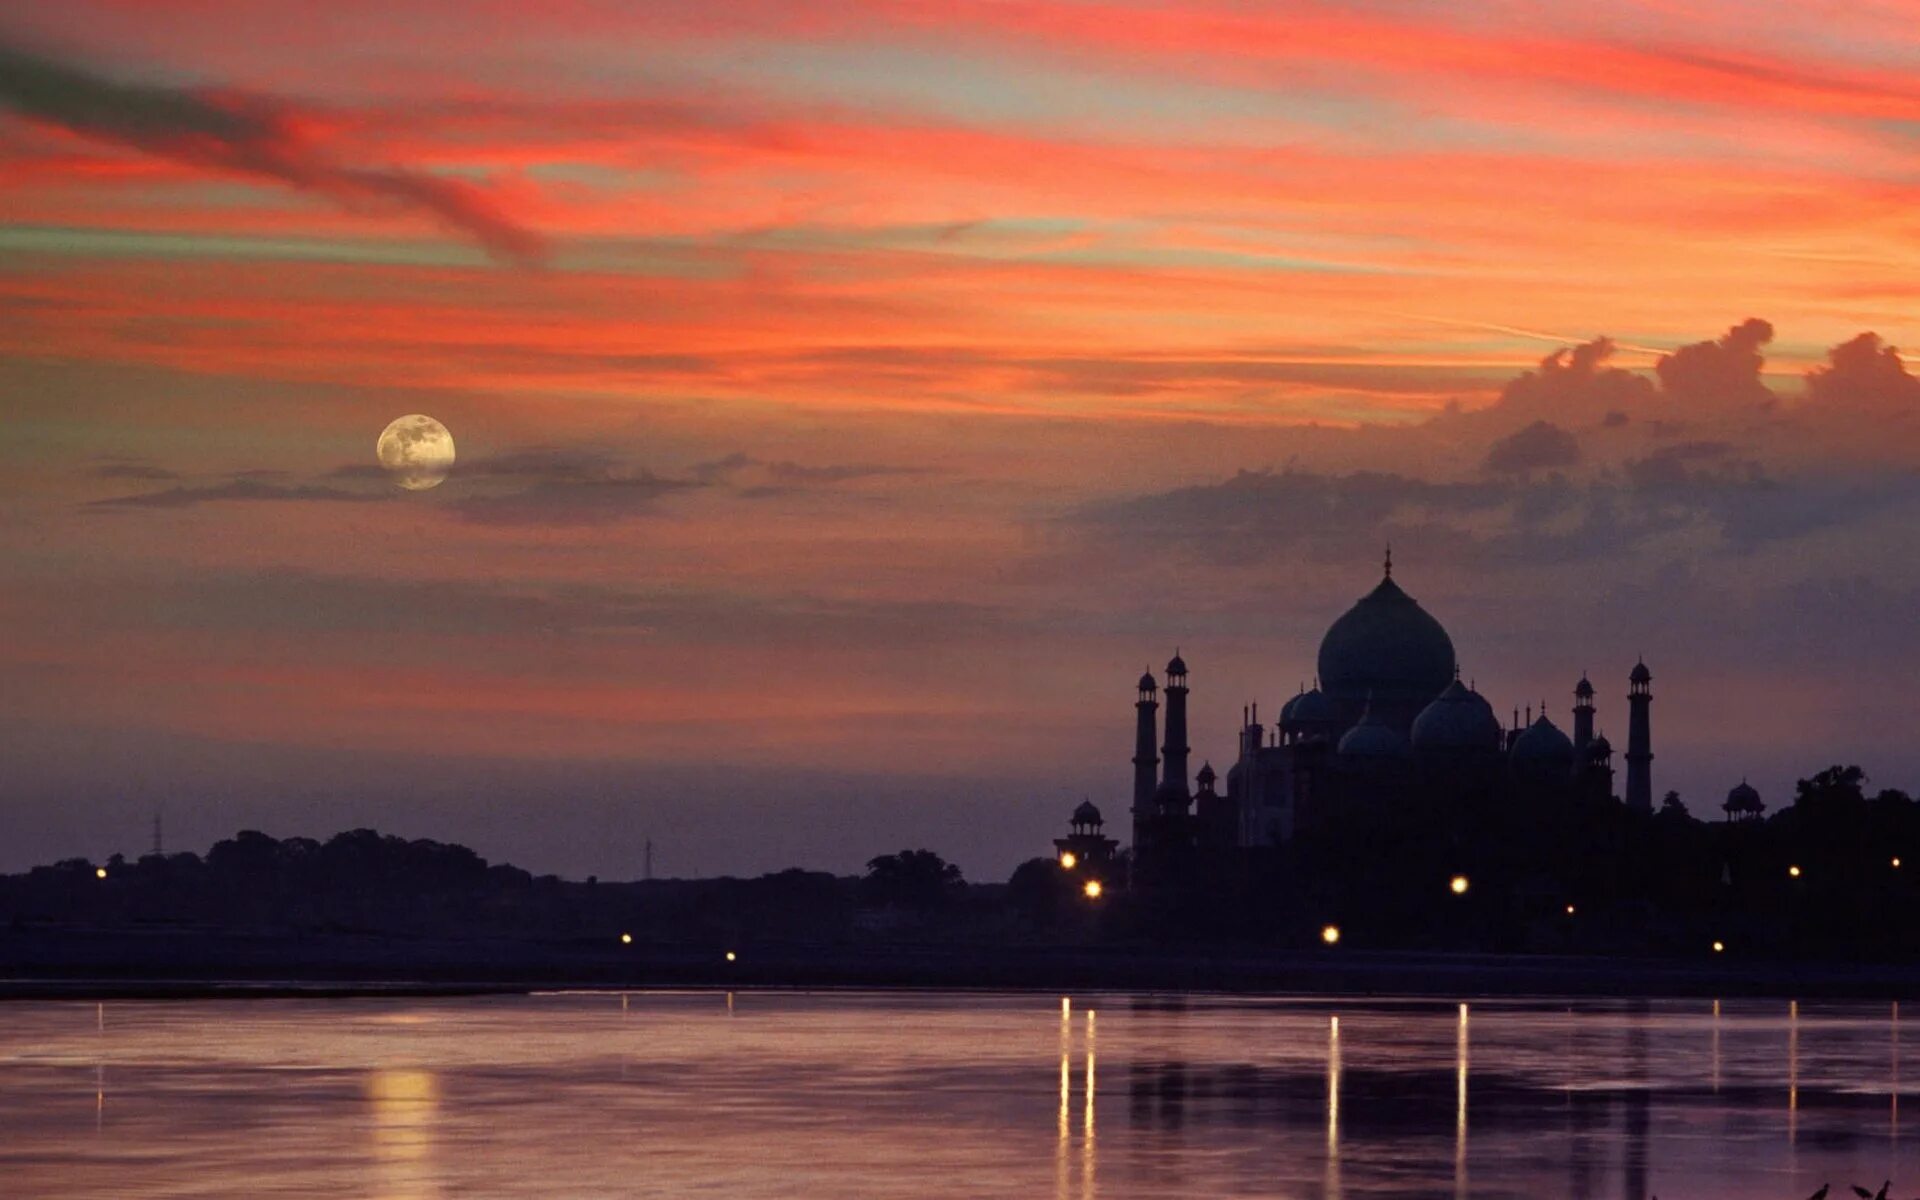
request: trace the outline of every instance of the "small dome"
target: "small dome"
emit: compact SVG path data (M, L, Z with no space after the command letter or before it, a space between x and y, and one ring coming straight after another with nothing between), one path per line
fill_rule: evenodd
M1297 695L1282 708L1281 722L1284 727L1337 722L1337 712L1330 698L1323 692L1316 688Z
M1584 673L1574 689L1574 695L1579 698L1592 698L1595 694L1595 689Z
M1307 693L1303 685L1297 694L1288 700L1282 707L1279 716L1280 722L1283 726L1291 721L1295 712Z
M1723 807L1730 812L1758 812L1764 809L1764 804L1757 790L1744 780L1731 790Z
M1590 761L1598 761L1610 758L1613 752L1610 741L1603 735L1597 735L1588 743L1587 754Z
M1498 752L1501 738L1501 725L1486 700L1465 686L1456 677L1434 701L1421 711L1412 726L1411 741L1414 749L1442 751L1464 750Z
M1181 656L1177 653L1167 664L1166 671L1169 676L1187 675L1187 666Z
M1637 663L1630 674L1630 682L1637 683L1649 683L1653 677L1643 661Z
M1140 691L1153 691L1157 689L1157 683L1150 671L1142 675L1139 682L1138 687Z
M1410 756L1412 748L1403 734L1377 717L1370 708L1363 715L1360 721L1342 736L1336 749L1342 757L1351 759L1390 760L1404 759Z
M1204 785L1213 783L1218 777L1209 762L1204 762L1196 777L1197 781Z
M1097 807L1088 800L1083 802L1072 812L1071 823L1077 825L1099 825L1103 824L1102 814Z
M1543 713L1515 739L1511 753L1515 767L1544 772L1557 770L1563 773L1571 768L1574 756L1571 740Z

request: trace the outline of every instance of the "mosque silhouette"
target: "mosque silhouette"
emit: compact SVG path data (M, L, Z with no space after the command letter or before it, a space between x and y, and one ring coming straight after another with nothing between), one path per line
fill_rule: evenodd
M1188 666L1178 652L1166 666L1164 689L1150 670L1138 679L1129 854L1104 833L1104 817L1090 801L1073 810L1068 836L1055 841L1056 858L1094 877L1124 876L1136 887L1167 881L1201 866L1287 844L1344 809L1406 801L1436 804L1489 798L1541 803L1614 798L1613 746L1594 730L1596 689L1584 673L1573 688L1571 736L1542 709L1503 725L1489 701L1461 676L1454 645L1445 628L1394 580L1390 549L1379 584L1332 624L1319 645L1316 682L1286 702L1272 728L1261 723L1257 705L1244 708L1237 755L1222 781L1209 762L1190 777L1187 717ZM1639 813L1652 812L1651 671L1640 661L1627 673L1628 731L1624 804Z

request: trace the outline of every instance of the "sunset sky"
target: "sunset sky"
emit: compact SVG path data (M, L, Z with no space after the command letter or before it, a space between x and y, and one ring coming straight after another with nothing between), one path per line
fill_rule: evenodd
M171 848L199 848L242 827L321 836L356 825L462 842L538 871L634 877L649 834L663 875L858 866L873 854L924 844L990 881L1047 847L1083 794L1124 825L1134 679L1179 649L1193 669L1195 761L1229 762L1242 704L1273 712L1310 676L1323 629L1378 578L1383 543L1498 711L1546 702L1561 725L1582 670L1600 686L1600 729L1624 742L1626 673L1641 653L1654 671L1654 782L1706 816L1744 775L1777 807L1799 774L1859 761L1877 786L1920 787L1911 682L1920 672L1920 386L1893 348L1920 338L1920 4L1548 3L503 3L69 0L0 9L0 869L145 847L159 806ZM460 466L438 489L404 492L379 474L373 443L389 419L417 411L453 430Z

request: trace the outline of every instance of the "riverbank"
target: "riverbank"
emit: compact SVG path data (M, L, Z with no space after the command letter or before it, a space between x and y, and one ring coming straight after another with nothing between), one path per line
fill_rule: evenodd
M1242 947L1172 948L1105 946L743 943L736 946L621 944L617 938L569 941L421 940L365 936L41 929L0 932L0 998L256 995L463 994L573 988L746 987L1043 990L1135 990L1382 995L1659 997L1663 996L1898 999L1920 994L1920 964L1764 962L1737 959L1637 959L1559 956L1430 954L1354 951L1336 947L1309 953Z

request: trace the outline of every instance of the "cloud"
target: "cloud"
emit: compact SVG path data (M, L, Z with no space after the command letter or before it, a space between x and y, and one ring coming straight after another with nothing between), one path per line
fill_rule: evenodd
M142 460L129 458L116 458L102 463L94 469L93 474L98 478L144 481L165 481L179 478L177 473Z
M1695 408L1770 407L1776 397L1759 378L1764 359L1760 350L1774 338L1774 327L1764 319L1750 318L1729 329L1720 339L1689 344L1657 360L1655 371L1667 396Z
M1725 481L1735 476L1723 467L1732 455L1734 447L1729 442L1697 440L1660 448L1642 458L1628 461L1625 465L1626 476L1635 487L1644 490L1671 488L1719 479ZM1759 465L1749 462L1736 464L1739 475L1749 482L1760 478ZM1695 469L1695 464L1708 464L1708 469Z
M1496 407L1524 412L1594 416L1622 412L1645 404L1653 397L1653 385L1643 377L1626 370L1606 365L1616 349L1612 338L1603 337L1569 348L1562 348L1544 357L1536 368L1513 379L1502 390Z
M768 474L775 482L796 484L819 483L835 483L877 477L926 474L927 468L877 464L849 464L818 466L809 466L789 461L771 461L762 464Z
M1579 462L1580 453L1578 441L1572 433L1548 421L1538 420L1516 432L1493 443L1485 458L1484 469L1497 473L1523 473L1530 470L1569 467Z
M1865 332L1828 350L1828 362L1811 370L1805 378L1809 399L1818 405L1891 410L1911 414L1920 408L1920 380L1909 374L1895 346L1885 345L1876 333Z
M543 259L546 245L538 235L499 213L480 191L465 183L398 167L372 167L336 162L314 143L306 130L310 123L283 101L263 96L119 81L0 43L0 105L27 119L205 169L255 176L328 197L348 207L386 206L427 212L505 260L529 264Z
M914 466L866 463L810 465L787 460L766 460L737 451L721 458L696 464L688 473L695 482L705 485L725 484L734 487L737 495L751 499L765 499L787 495L806 487L820 487L875 478L932 474L933 468Z
M181 485L157 491L95 500L87 506L96 509L161 509L190 507L212 502L299 501L338 501L363 502L383 498L379 493L354 492L318 484L280 484L249 477L241 477L210 485Z
M453 507L463 518L480 524L507 525L574 525L607 523L653 512L662 498L702 486L692 481L663 477L644 470L634 473L593 478L553 476L512 492L464 497L454 502Z

